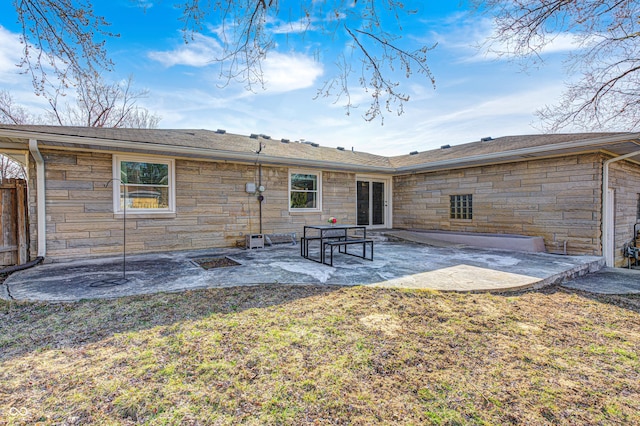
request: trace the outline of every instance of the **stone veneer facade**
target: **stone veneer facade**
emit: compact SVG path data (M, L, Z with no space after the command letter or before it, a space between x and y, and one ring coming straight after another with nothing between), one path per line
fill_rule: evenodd
M616 266L627 266L627 261L623 256L621 250L625 243L629 243L633 237L634 227L636 223L640 223L640 171L637 165L633 165L629 162L621 161L612 163L609 175L609 183L610 187L615 188L615 225L616 231L614 236L615 258Z
M444 171L395 176L393 180L393 227L398 228L542 236L549 251L562 250L562 242L567 241L568 254L601 255L602 162L609 157L594 153ZM176 192L176 214L169 216L127 215L127 253L135 253L201 249L234 246L244 241L244 235L260 231L260 205L256 197L245 192L246 182L257 182L258 166L250 164L175 159ZM113 188L104 186L112 177L112 155L107 153L77 152L47 149L42 151L46 165L47 259L54 260L121 254L122 250L122 215L113 214ZM288 167L262 166L262 183L266 188L262 205L263 234L296 232L300 237L304 225L322 223L333 215L342 223L356 223L356 173L322 171L322 212L293 213L288 210ZM640 172L636 166L623 161L611 165L610 184L616 189L616 209L615 256L616 266L625 263L620 248L632 238L634 225L637 221L640 186ZM450 195L473 194L473 220L456 220L449 218ZM31 257L37 252L35 163L31 161L30 203Z
M243 241L245 235L260 232L260 204L255 195L245 193L245 183L258 181L258 165L175 159L176 194L176 212L172 215L145 215L127 214L126 245L127 253L158 252L176 250L189 250L234 246ZM122 254L123 214L113 214L113 188L104 186L112 177L112 154L42 150L46 171L47 258L53 260ZM262 183L266 188L262 205L263 234L296 232L300 237L304 225L322 223L332 216L344 223L355 223L355 198L351 196L356 190L355 173L322 171L323 212L289 213L288 204L288 167L262 166ZM37 221L35 181L31 181L31 256L37 252L36 225Z
M602 164L607 157L601 154L584 154L548 159L519 162L446 171L399 176L394 178L394 227L453 231L542 236L549 251L561 251L566 240L568 253L575 255L601 255ZM637 168L623 162L612 164L610 175L611 184L616 190L615 247L619 248L631 239L636 218L637 206L640 189L640 173ZM450 195L473 194L473 220L449 219ZM621 250L616 250L616 265L624 262Z

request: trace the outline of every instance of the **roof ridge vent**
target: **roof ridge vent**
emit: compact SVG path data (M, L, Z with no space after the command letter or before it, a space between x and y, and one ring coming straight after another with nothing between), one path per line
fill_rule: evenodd
M259 135L258 134L254 134L252 133L249 137L253 139L258 139Z
M319 144L318 143L310 142L309 144L313 147L319 147Z
M338 150L343 151L346 149L343 147L338 146L337 149Z
M260 134L261 137L265 139L270 140L271 138L271 136L263 134Z
M482 142L486 142L491 141L494 139L490 136L486 137L484 137L479 140Z
M447 145L443 145L442 144L441 149L447 149L451 148L451 145L449 144L445 144Z
M220 134L225 134L226 132L226 130L222 129L217 129L215 133Z
M291 141L288 139L283 139L285 138L281 139L281 143L288 143Z
M419 153L418 151L411 151L409 155L415 155Z

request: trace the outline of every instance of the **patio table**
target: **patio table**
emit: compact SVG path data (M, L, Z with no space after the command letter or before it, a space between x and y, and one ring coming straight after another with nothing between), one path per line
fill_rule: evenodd
M351 237L366 240L366 226L347 224L335 224L333 225L308 225L304 226L303 236L301 240L301 257L321 263L325 263L325 242L330 241L336 241L347 240ZM320 244L320 254L319 259L315 259L309 256L309 242L319 240ZM355 234L361 231L363 236Z

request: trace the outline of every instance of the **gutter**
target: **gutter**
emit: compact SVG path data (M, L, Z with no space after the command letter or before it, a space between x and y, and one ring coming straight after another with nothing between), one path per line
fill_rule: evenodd
M36 187L37 223L37 258L44 258L46 255L46 207L45 184L45 165L44 160L38 148L38 141L35 139L29 139L29 150L34 158L36 163Z
M610 238L615 237L615 222L612 228L609 227L609 212L607 207L610 201L609 194L609 165L615 162L627 159L634 156L640 155L640 151L635 151L630 153L606 160L603 164L602 189L602 222L601 226L602 230L602 251L605 258L605 266L610 267L614 267L614 247L615 243L610 243Z

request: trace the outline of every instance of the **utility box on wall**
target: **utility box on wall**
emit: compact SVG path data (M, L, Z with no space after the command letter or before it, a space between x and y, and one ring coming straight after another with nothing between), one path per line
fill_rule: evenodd
M264 248L264 235L262 234L250 234L245 236L245 245L246 249L263 248Z

